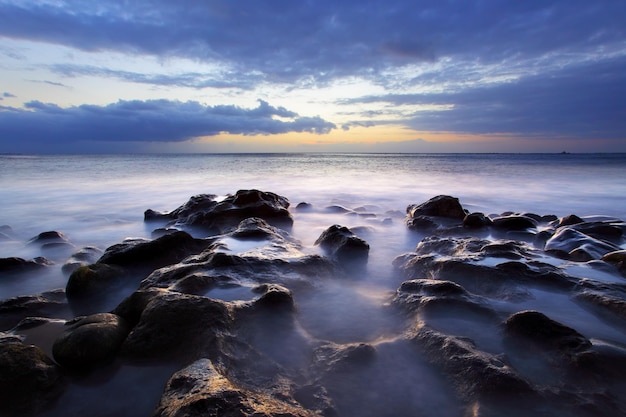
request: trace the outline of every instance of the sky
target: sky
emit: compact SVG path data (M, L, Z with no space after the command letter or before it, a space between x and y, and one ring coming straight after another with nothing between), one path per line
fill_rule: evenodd
M620 0L382 0L151 0L0 0L0 153L235 152L626 152L626 1Z

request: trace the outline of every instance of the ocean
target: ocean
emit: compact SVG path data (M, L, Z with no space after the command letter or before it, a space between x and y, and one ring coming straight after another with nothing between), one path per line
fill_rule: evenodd
M288 198L293 207L303 201L319 208L333 205L364 209L378 217L365 222L374 224L385 217L393 217L397 224L403 225L401 217L409 204L421 203L436 195L445 194L459 198L465 209L486 213L525 212L562 216L573 213L580 216L605 215L626 219L626 154L304 154L35 155L0 155L0 225L10 226L14 240L0 241L0 257L16 256L30 259L42 255L23 243L43 232L52 230L62 232L76 247L95 246L103 249L128 237L149 237L152 230L143 223L143 212L149 208L160 211L170 211L187 201L190 196L203 193L225 195L241 189L256 189L275 192ZM41 292L55 286L64 287L63 275L44 280L24 280L18 285L0 285L0 298ZM331 219L326 216L316 218L309 215L300 223L296 217L293 233L306 244L312 244ZM384 246L400 253L413 249L414 242L401 227L394 243L383 233ZM364 222L343 216L335 220L354 226Z
M313 244L323 230L333 224L364 228L371 249L366 271L348 285L331 284L310 298L297 300L301 323L313 337L345 344L380 339L394 324L377 312L402 281L394 273L391 263L395 257L412 250L425 235L408 230L403 220L407 205L421 203L440 194L455 196L468 211L494 214L506 212L588 216L606 216L626 219L626 154L301 154L4 155L0 155L0 226L9 238L0 240L0 258L48 256L56 265L18 279L0 280L0 299L32 294L66 286L67 278L61 271L63 255L47 254L27 242L42 232L59 231L77 248L92 246L104 249L129 237L150 237L154 225L143 223L144 210L170 211L185 203L194 194L228 195L244 188L275 192L289 199L294 222L291 234L313 253L318 249ZM592 335L626 343L624 334L589 317L567 299L538 291L526 308L546 308L558 319ZM155 405L152 397L140 408L105 409L102 413L144 413ZM61 408L59 413L99 414L83 399L80 406ZM140 377L124 368L117 377L125 381L139 378L138 383L145 383L151 376ZM125 384L112 382L111 388L93 396L114 395ZM359 214L350 216L325 209L331 206L340 206ZM315 210L298 212L295 208L301 202L310 203ZM83 396L82 388L68 391L69 400ZM164 381L162 377L154 391L158 393Z

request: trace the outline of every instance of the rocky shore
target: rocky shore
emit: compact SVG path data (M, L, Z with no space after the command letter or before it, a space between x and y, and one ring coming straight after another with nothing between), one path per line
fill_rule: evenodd
M106 248L75 248L61 232L45 232L25 243L41 247L42 256L34 259L0 258L0 279L14 279L51 267L46 251L67 251L62 271L68 276L66 288L0 301L0 416L46 416L69 415L72 388L92 379L110 378L122 369L166 369L167 375L148 415L161 416L518 416L624 416L626 407L626 223L615 218L541 215L532 213L470 214L455 197L440 196L407 207L405 214L385 216L347 207L313 207L304 201L293 208L286 197L257 190L241 190L230 196L198 195L169 213L146 210L144 221L154 229L151 239L130 239ZM356 281L367 271L370 248L367 229L331 223L311 246L292 237L295 212L314 212L321 217L356 216L365 222L378 218L377 228L385 233L385 225L401 220L420 241L412 251L398 254L391 266L398 281L397 290L377 295L376 311L391 319L382 336L330 340L308 331L304 304L332 292L334 282ZM378 320L363 308L363 320ZM2 237L10 239L10 227L2 227ZM322 306L315 311L337 318Z

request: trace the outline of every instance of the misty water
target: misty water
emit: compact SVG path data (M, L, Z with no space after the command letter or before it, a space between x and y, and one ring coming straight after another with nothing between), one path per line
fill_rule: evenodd
M449 394L438 389L442 383L429 367L405 369L401 361L411 361L411 354L398 345L387 344L407 325L388 308L389 299L404 279L392 268L393 258L412 250L425 235L407 229L404 220L406 207L442 194L458 197L464 208L489 214L507 212L588 216L600 215L626 219L626 154L232 154L226 155L0 155L0 222L10 239L0 240L0 258L17 257L28 259L43 256L56 263L46 271L0 280L0 300L65 287L68 278L60 269L72 251L45 251L27 242L42 232L54 230L63 233L76 249L91 245L103 249L128 237L150 238L154 225L143 223L144 210L171 211L196 194L228 195L245 188L270 191L289 198L294 225L289 233L303 244L305 252L320 253L314 242L326 228L337 223L351 228L371 246L367 267L346 280L328 281L314 293L294 293L301 331L309 337L340 343L364 342L375 343L389 371L388 385L407 380L414 385L410 394L399 391L394 401L405 401L403 410L436 407L444 415L456 415ZM75 382L59 403L66 404L50 415L150 415L167 379L176 370L166 367L141 369L122 365L99 379ZM531 299L515 309L537 309L591 337L626 344L626 334L577 307L567 296L537 290ZM441 331L473 338L480 349L496 353L500 347L487 323L480 328L461 317L437 318ZM548 260L573 274L607 282L621 278L552 258ZM231 301L251 299L256 295L245 287L211 289L205 296ZM229 240L223 250L238 253L255 249L255 242ZM26 338L49 351L50 337L34 334ZM142 394L124 395L125 386L143 385ZM314 209L300 212L294 208L300 201L310 203ZM120 300L135 289L129 287L119 294ZM61 330L53 323L49 326L52 334ZM112 396L117 398L114 405L105 405ZM351 210L347 216L341 208Z

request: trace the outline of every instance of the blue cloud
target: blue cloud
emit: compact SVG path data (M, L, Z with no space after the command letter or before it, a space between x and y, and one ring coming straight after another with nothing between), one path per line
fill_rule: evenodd
M263 135L296 132L327 133L336 126L318 117L303 117L282 107L273 107L261 99L257 108L247 109L229 105L207 106L191 101L185 102L162 100L122 101L104 106L87 105L65 108L52 104L33 101L25 104L25 109L0 107L0 149L10 149L12 144L27 142L57 145L61 148L66 144L81 141L127 142L180 142L203 136L211 136L224 133L251 135ZM275 116L288 119L279 121Z

